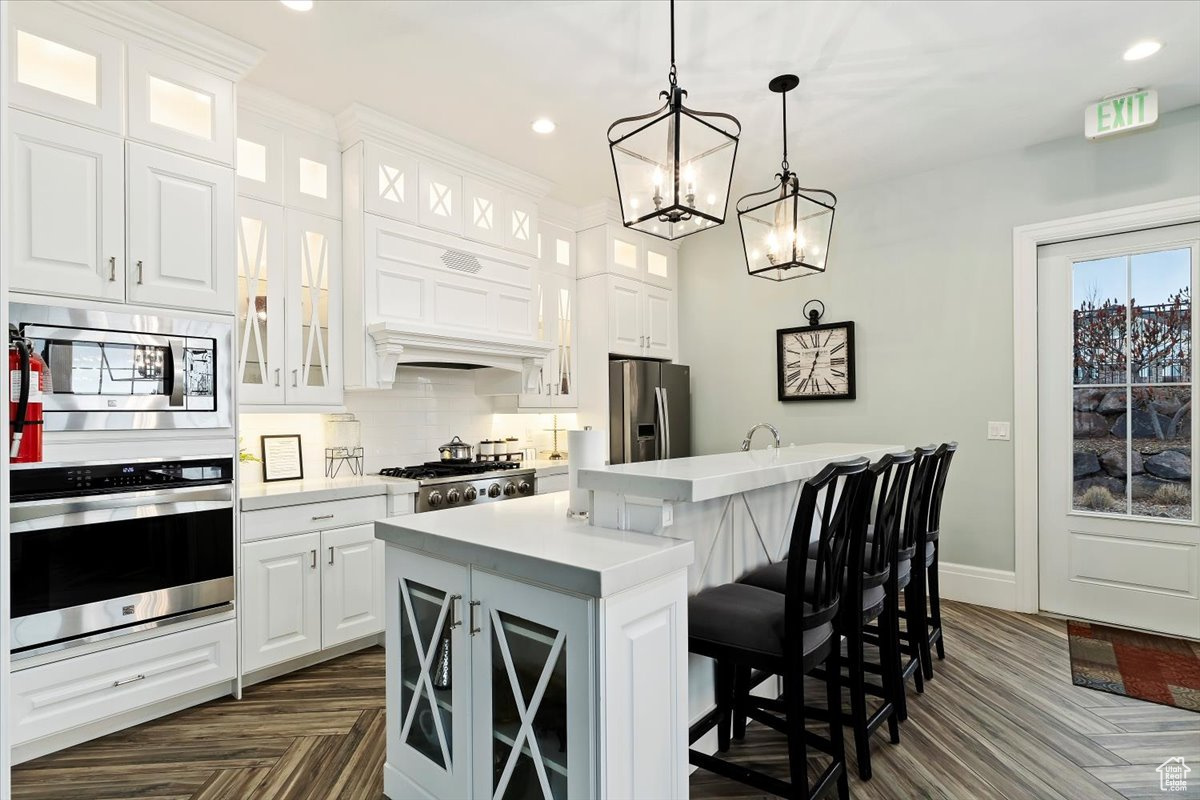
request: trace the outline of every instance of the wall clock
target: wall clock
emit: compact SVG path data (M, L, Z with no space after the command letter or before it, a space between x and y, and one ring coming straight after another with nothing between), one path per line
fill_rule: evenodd
M856 398L854 351L854 322L818 323L820 315L815 309L809 313L810 325L777 330L778 378L778 400L783 401L822 400L852 400Z

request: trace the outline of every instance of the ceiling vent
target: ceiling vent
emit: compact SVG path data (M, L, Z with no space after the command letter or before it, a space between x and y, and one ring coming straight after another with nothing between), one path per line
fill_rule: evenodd
M471 274L476 274L480 272L482 267L476 257L468 253L459 250L447 249L440 258L447 268L458 271Z

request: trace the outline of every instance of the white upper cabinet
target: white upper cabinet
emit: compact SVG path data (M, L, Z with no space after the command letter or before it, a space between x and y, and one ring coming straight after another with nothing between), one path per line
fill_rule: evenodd
M579 263L579 277L585 277L598 274L609 274L631 278L667 288L674 288L677 283L677 247L647 235L611 223L591 228L579 234L580 246L586 253Z
M12 3L8 47L10 85L9 102L14 106L119 134L124 133L124 45L120 40L85 25L68 12L48 3Z
M284 131L257 114L239 109L237 125L236 154L237 191L240 195L278 204L284 203Z
M128 135L133 138L230 165L234 164L234 129L235 107L233 82L136 46L129 46L128 51L129 89L128 96Z
M421 163L419 167L418 216L421 225L445 231L457 235L463 235L463 180L461 175L453 171L433 164Z
M328 216L340 218L342 197L341 164L341 152L334 141L292 130L287 130L284 137L283 185L285 206Z
M650 284L644 284L642 290L643 345L645 355L653 358L672 359L677 356L677 345L675 332L677 328L674 291Z
M512 249L532 255L538 255L538 212L537 205L527 198L514 195L509 198L507 211L508 219L506 246Z
M342 321L341 225L338 221L317 215L288 209L286 213L287 239L286 342L287 362L285 382L288 402L317 405L340 405L343 399L343 385L341 341Z
M642 284L636 280L614 276L608 278L609 344L609 352L613 354L635 356L644 355L645 336L643 330L644 303L642 297Z
M644 268L643 279L648 283L668 288L674 288L677 284L677 264L678 254L677 249L656 240L647 237L644 248Z
M366 143L347 150L347 158L362 158L361 176L364 207L367 211L401 221L418 222L418 163L413 157L373 143Z
M485 182L468 176L464 181L464 208L465 212L464 235L468 239L498 246L505 246L507 242L506 224L508 209L504 192L498 188Z
M285 367L285 330L284 301L286 287L284 209L277 205L243 197L238 199L238 273L236 346L238 377L240 383L239 402L245 404L281 404L285 402L283 371Z
M23 291L119 301L125 299L124 142L118 137L14 110L9 116L12 181L10 241L11 289Z
M232 259L235 249L234 175L230 169L129 142L126 155L128 240L127 299L131 303L227 313L233 311L235 280Z

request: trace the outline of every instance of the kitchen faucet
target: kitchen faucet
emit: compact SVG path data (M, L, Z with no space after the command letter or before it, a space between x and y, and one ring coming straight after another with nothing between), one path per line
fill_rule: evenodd
M755 425L749 430L741 445L741 451L749 451L751 445L751 441L756 431L762 428L768 429L771 433L774 439L775 446L777 449L781 447L781 441L779 432L772 424L764 422Z

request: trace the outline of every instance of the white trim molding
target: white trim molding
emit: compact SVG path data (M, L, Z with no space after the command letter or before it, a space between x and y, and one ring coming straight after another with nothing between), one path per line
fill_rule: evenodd
M1037 267L1039 246L1061 242L1191 222L1200 220L1200 194L1172 200L1017 227L1013 229L1013 274L1014 398L1013 432L1014 450L1014 520L1015 610L1030 613L1039 611L1038 584L1038 412Z
M939 590L942 599L958 601L1010 611L1016 610L1016 578L1014 572L946 562L940 562L939 567Z

